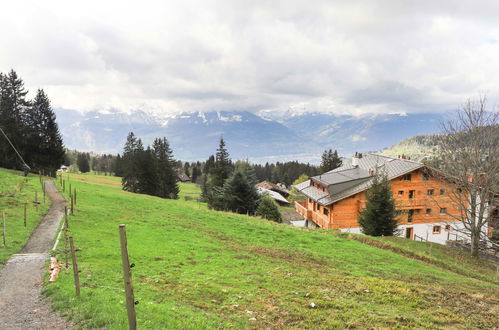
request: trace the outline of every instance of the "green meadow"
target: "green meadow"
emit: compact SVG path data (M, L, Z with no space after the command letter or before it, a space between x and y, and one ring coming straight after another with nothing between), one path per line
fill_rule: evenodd
M0 169L0 269L13 253L19 252L24 246L33 230L37 225L47 211L50 205L50 201L48 197L44 203L42 185L38 176L30 175L27 177L22 176L21 172ZM6 246L3 245L2 230L3 232L2 217L5 212ZM26 205L26 228L24 225L24 205ZM35 196L37 200L38 203L35 202Z
M119 178L94 175L63 175L76 188L78 198L74 216L70 217L70 234L74 237L80 270L81 296L75 297L72 270L63 270L56 283L45 284L44 292L57 310L81 327L119 329L127 328L127 322L118 231L118 224L126 224L130 261L136 265L132 268L138 327L146 329L173 328L191 329L206 328L451 328L497 328L499 308L499 283L493 264L473 261L465 254L434 244L430 251L427 244L395 238L373 239L323 230L303 229L269 222L258 218L208 210L205 204L198 202L199 188L192 184L182 184L180 200L169 200L121 191ZM61 243L57 255L62 262L64 252Z

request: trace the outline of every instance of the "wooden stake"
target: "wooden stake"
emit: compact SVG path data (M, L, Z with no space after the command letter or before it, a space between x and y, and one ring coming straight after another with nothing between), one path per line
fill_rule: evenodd
M76 206L77 203L76 188L74 188L74 194L73 192L74 199L74 203Z
M3 231L3 246L6 246L6 230L5 217L5 213L4 211L2 215Z
M73 237L69 237L70 246L71 250L72 258L72 263L74 276L74 280L76 293L77 296L80 296L80 292L79 275L77 262L75 248L74 249L74 244Z
M68 215L67 206L64 207L65 220L65 224L68 229L69 229Z
M64 183L62 183L63 187L63 194L65 192L66 182L65 180L61 181Z
M68 257L68 223L67 216L65 217L64 228L64 242L65 260L65 266L67 270L69 268Z
M71 215L74 215L74 200L72 194L71 197Z
M124 283L125 289L126 301L126 305L128 317L129 329L134 330L137 328L136 323L136 317L134 296L132 278L127 246L126 229L124 224L120 224L119 227L120 240L122 260L123 274Z
M24 227L28 226L27 225L27 202L25 202L24 205Z
M43 201L45 205L46 200L46 196L45 185L45 181L44 181L42 186L43 188L42 187L43 191Z

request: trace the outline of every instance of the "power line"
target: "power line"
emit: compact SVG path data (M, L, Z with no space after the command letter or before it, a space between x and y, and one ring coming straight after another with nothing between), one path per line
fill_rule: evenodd
M9 143L16 153L21 160L25 167L29 170L31 170L31 169L26 163L11 141L10 140L1 127L0 126L0 130Z

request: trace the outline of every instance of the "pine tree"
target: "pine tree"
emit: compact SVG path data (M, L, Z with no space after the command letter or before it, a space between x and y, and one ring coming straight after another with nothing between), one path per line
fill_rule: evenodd
M8 137L16 149L23 155L26 139L25 138L27 134L24 115L29 103L26 99L27 91L24 87L24 83L14 70L11 70L8 75L1 75L0 80L0 126ZM0 160L0 166L9 168L18 169L22 169L22 163L9 144L3 137L0 143L0 152L3 156Z
M215 208L220 208L218 201L222 200L222 209L243 214L247 213L250 214L254 214L260 198L255 186L248 182L246 174L239 170L233 173L225 182L219 194L215 195Z
M114 160L113 163L112 168L112 172L114 172L114 175L118 177L122 177L123 176L122 163L122 159L119 153Z
M80 172L85 173L89 172L90 170L90 165L89 161L90 155L87 153L78 153L77 158L77 165Z
M191 181L194 183L197 183L197 180L200 174L199 166L196 164L195 164L192 169Z
M225 181L229 176L231 172L231 161L229 157L229 154L226 148L225 142L223 138L220 139L219 147L216 154L214 167L211 173L211 182L212 186L217 187L222 187Z
M25 111L26 137L26 145L24 149L24 159L31 164L32 169L46 173L54 176L58 168L63 164L65 156L65 151L61 135L56 121L56 117L51 107L49 98L42 89L39 89L34 99L29 108Z
M342 161L340 157L339 157L336 149L333 153L332 149L330 149L324 151L321 158L321 171L323 172L327 172L332 170L342 165Z
M165 137L161 139L155 139L153 145L153 149L155 156L157 160L159 185L158 194L159 197L177 199L180 190L177 181L177 175L175 169L175 161L173 158L173 153L171 149L168 141Z
M282 217L278 207L273 198L267 195L265 195L261 200L256 210L255 216L256 215L266 219L280 223L282 222Z
M362 232L367 235L376 236L393 236L397 230L397 226L395 203L391 189L390 183L386 174L376 173L373 178L372 185L366 192L367 204L360 214L358 220Z
M158 196L159 191L160 187L160 183L158 169L158 161L150 147L148 147L145 151L141 151L136 154L138 161L139 167L138 165L137 192L139 193L146 194L154 196Z
M140 153L144 151L143 146L141 140L136 137L132 131L128 134L124 149L122 160L122 171L123 169L122 185L124 190L132 192L138 192L138 176L140 164L139 157Z

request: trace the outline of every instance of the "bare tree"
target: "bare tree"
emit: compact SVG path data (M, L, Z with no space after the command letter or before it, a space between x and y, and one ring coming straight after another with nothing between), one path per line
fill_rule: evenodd
M438 151L437 162L440 174L454 187L449 193L449 197L458 212L449 215L462 222L465 232L470 238L472 256L478 257L480 242L487 237L484 229L488 219L490 206L494 205L499 189L498 185L499 181L499 127L498 122L499 112L487 110L487 100L485 96L480 96L477 100L469 99L457 112L454 118L442 123L442 134L438 136Z

